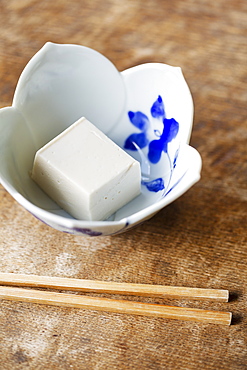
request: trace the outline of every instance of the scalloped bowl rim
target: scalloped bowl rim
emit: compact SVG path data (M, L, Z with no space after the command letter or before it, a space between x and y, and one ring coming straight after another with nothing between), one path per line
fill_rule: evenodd
M187 144L189 141L191 135L193 119L193 102L191 116L192 114L191 124L187 132L187 137L184 137L184 145L193 155L193 159L194 161L188 169L189 176L185 176L186 180L182 180L178 187L169 194L152 204L126 217L124 217L119 220L91 221L72 219L53 213L39 207L27 199L20 193L0 174L0 180L5 189L11 194L14 199L34 216L50 226L56 229L58 228L51 225L56 225L70 232L70 229L90 229L102 231L102 235L112 235L126 230L150 218L167 205L175 200L189 189L194 184L200 179L200 173L202 164L200 154L193 148ZM146 63L129 68L119 73L123 75L127 75L139 70L151 68L155 68L163 70L168 65L160 63ZM37 55L42 50L41 48L26 65L25 69L33 63L37 59ZM15 96L14 94L13 104L9 107L5 107L0 110L3 112L11 109L15 109ZM175 68L181 72L180 67L171 67ZM109 227L113 227L114 232L111 232ZM18 81L16 91L22 75L21 75ZM191 96L187 83L188 91Z

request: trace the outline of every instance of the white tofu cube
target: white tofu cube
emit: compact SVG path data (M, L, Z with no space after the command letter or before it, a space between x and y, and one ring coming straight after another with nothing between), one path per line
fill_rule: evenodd
M85 118L81 118L39 150L37 152L35 156L31 177L54 201L75 218L83 220L102 220L106 219L116 211L134 198L140 193L141 177L140 164L117 145Z

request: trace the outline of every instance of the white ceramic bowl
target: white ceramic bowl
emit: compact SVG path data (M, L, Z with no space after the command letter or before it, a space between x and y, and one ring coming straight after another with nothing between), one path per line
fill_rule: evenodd
M0 181L7 191L26 209L41 221L58 230L72 234L93 236L110 235L125 231L146 220L187 191L200 178L201 158L198 152L188 144L191 133L193 117L193 103L189 89L184 79L180 68L158 63L150 63L137 66L119 73L111 62L101 54L89 48L76 45L63 45L47 43L29 62L20 76L15 93L12 106L0 109ZM32 180L29 175L32 166L35 153L38 149L82 116L87 118L130 154L141 162L142 174L142 194L104 221L87 221L74 219L53 202Z

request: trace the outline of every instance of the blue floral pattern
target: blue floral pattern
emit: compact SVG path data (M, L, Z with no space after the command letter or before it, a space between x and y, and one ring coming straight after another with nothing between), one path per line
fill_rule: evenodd
M74 231L78 233L78 232L85 235L90 236L98 236L102 235L102 232L95 231L88 228L84 228L74 227L73 230Z
M131 134L126 140L124 144L124 148L131 151L136 151L148 147L147 157L150 163L157 164L160 160L163 152L167 154L170 164L170 170L172 171L175 167L178 154L178 149L172 162L168 152L168 144L177 136L179 129L179 123L173 118L167 118L166 116L164 103L162 97L159 95L157 99L153 104L150 111L152 117L161 121L163 126L162 134L157 130L153 130L153 132L158 139L149 140L149 133L151 126L149 118L143 113L139 111L135 112L129 111L128 114L130 122L142 132L140 132ZM146 186L149 191L157 192L166 188L162 178L158 178L151 181L142 180L142 184Z

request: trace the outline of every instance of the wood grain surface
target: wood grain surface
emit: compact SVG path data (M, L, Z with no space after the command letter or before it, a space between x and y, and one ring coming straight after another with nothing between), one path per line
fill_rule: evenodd
M173 0L103 0L53 0L0 0L0 107L10 105L19 75L28 61L47 41L81 44L97 50L109 58L120 70L145 62L159 62L181 67L192 92L195 106L195 115L191 143L202 155L203 167L201 180L180 198L140 226L126 233L111 237L93 238L68 235L54 230L43 224L19 206L4 189L0 186L0 271L120 282L225 289L230 291L229 303L141 297L139 301L213 310L233 312L232 326L221 326L205 323L184 322L175 320L42 305L24 302L0 301L0 370L31 369L39 370L48 369L76 370L135 369L155 370L166 369L247 369L247 126L247 3L243 0ZM124 298L137 301L137 297ZM106 294L95 295L108 298ZM114 298L124 299L120 294Z

